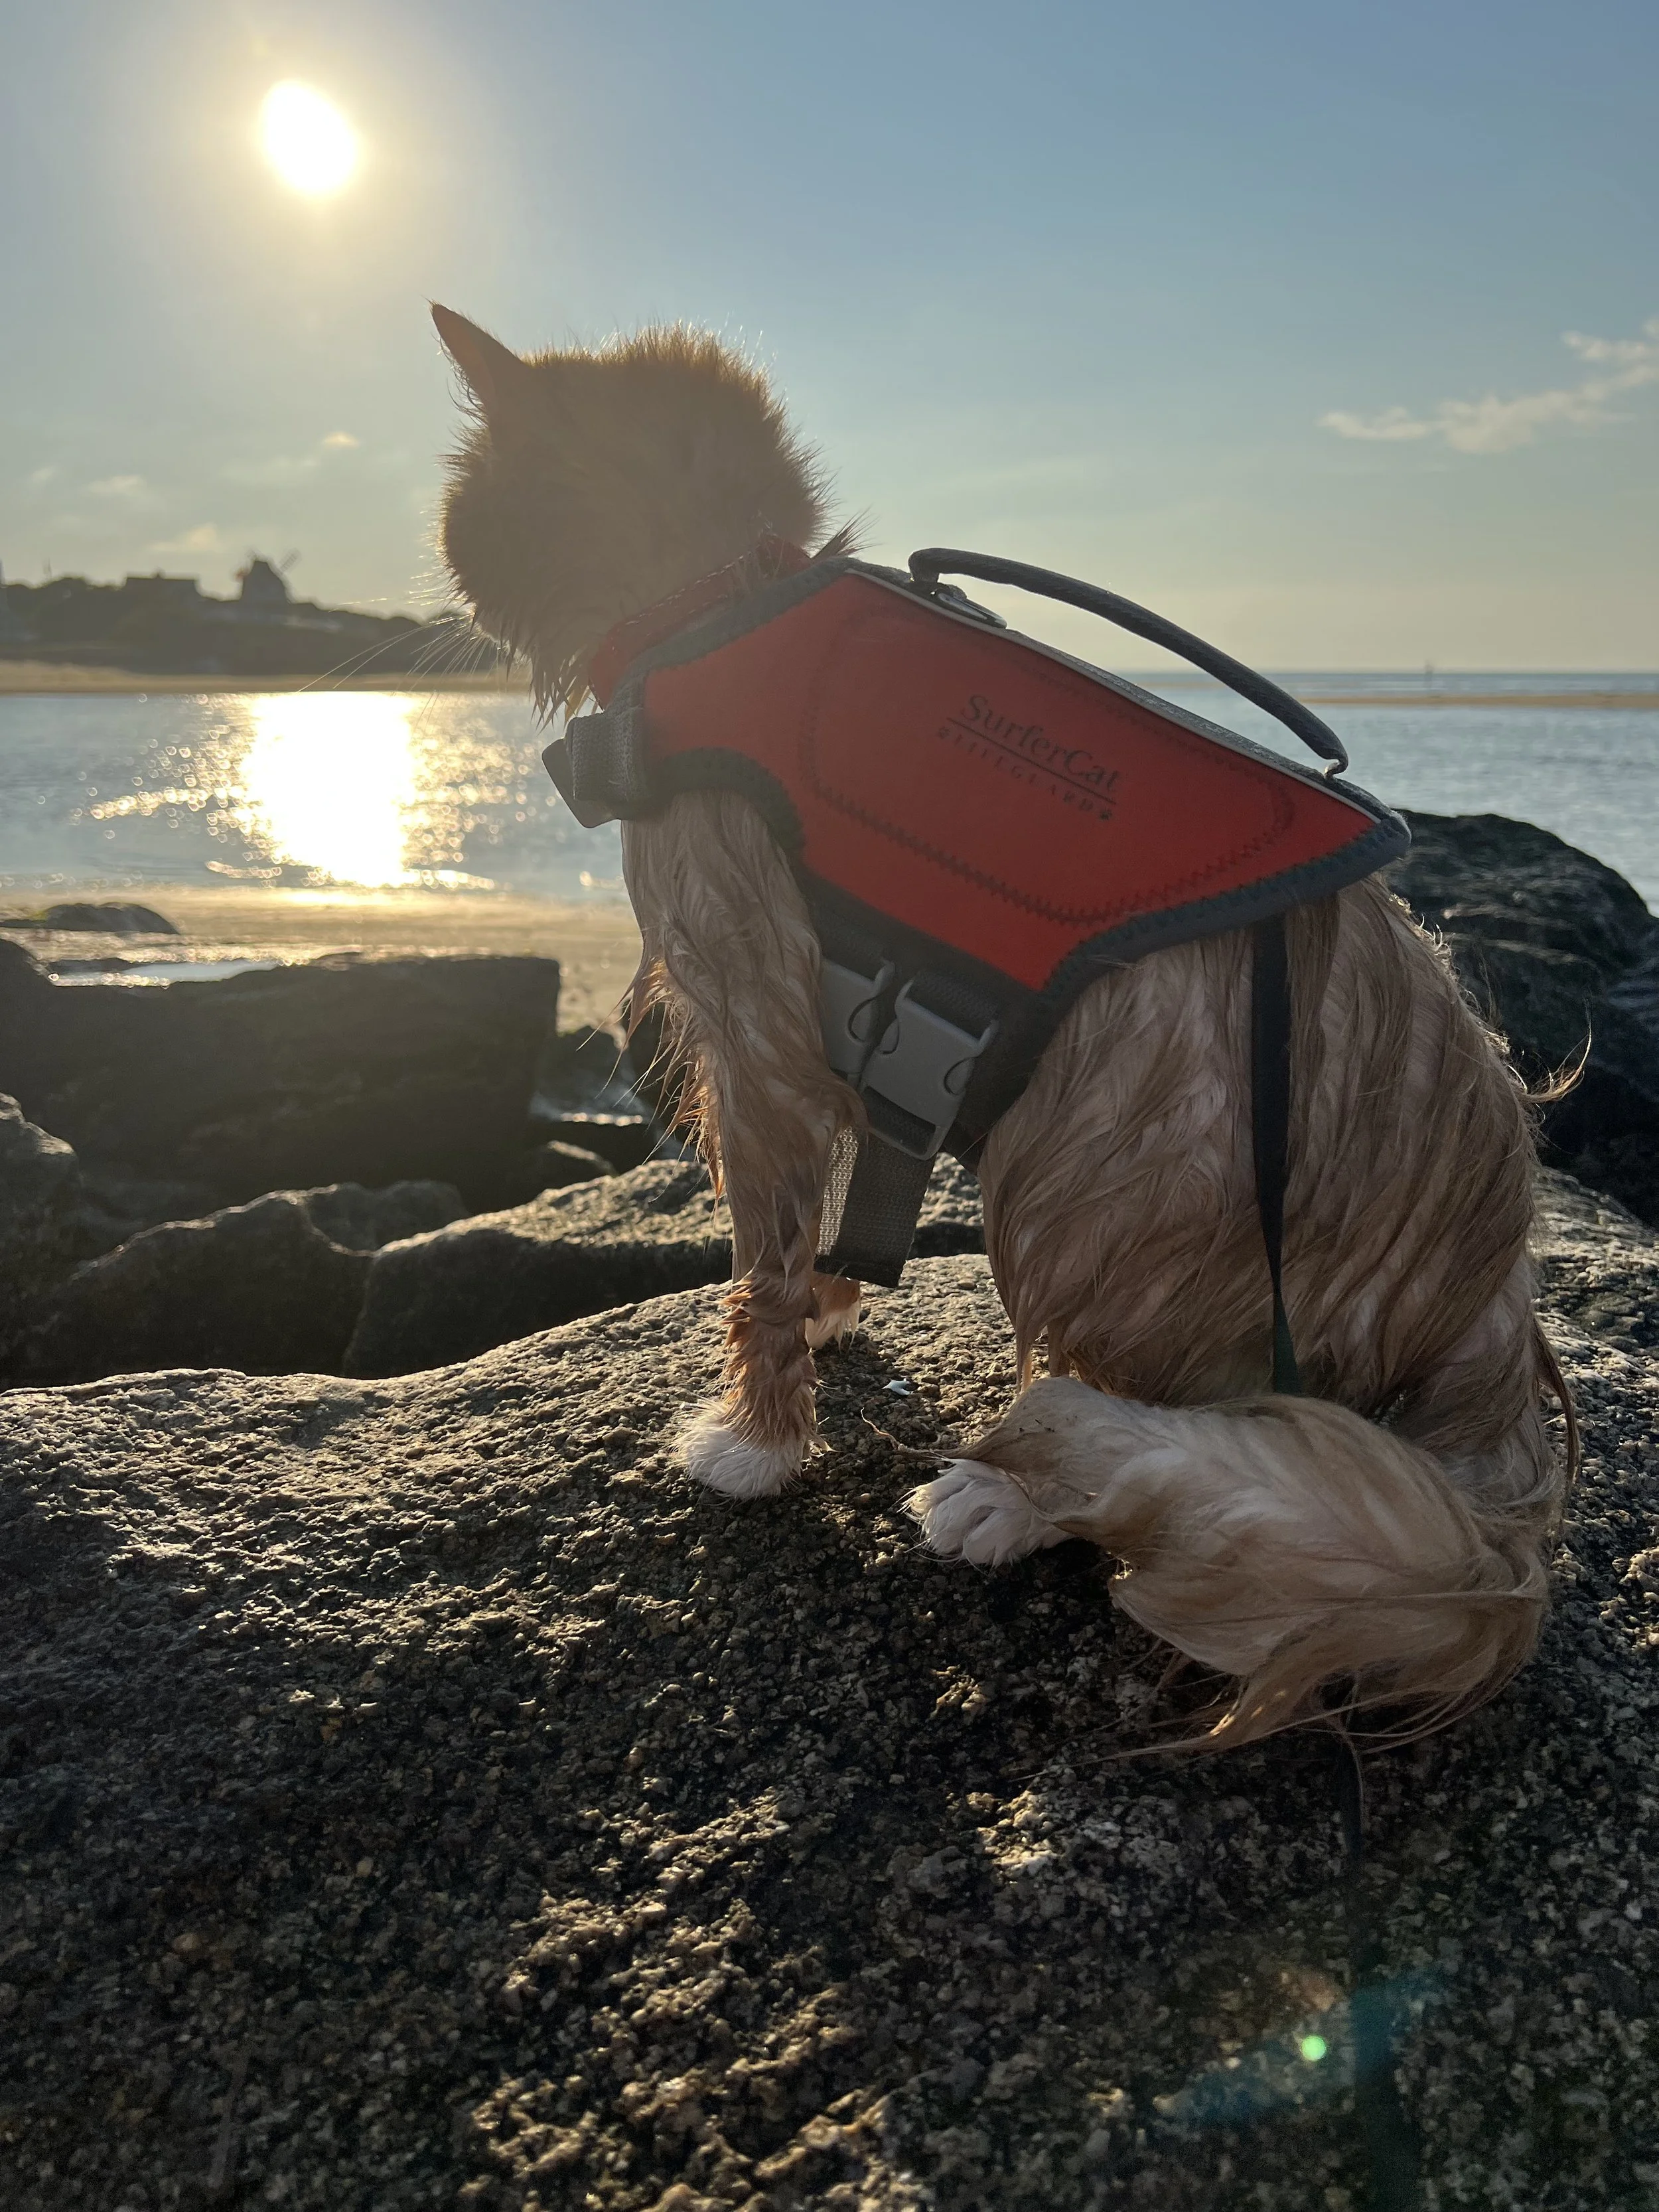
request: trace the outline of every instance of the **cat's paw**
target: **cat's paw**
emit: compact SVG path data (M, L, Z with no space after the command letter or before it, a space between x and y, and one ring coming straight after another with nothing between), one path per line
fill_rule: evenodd
M688 1473L708 1487L733 1498L749 1499L775 1494L799 1473L805 1454L805 1444L766 1447L742 1439L725 1423L718 1405L700 1407L687 1417L678 1437L680 1456Z
M950 1462L944 1474L909 1493L905 1507L921 1522L927 1542L940 1555L987 1565L999 1565L1065 1540L1063 1532L1037 1512L1024 1489L994 1466L969 1459Z

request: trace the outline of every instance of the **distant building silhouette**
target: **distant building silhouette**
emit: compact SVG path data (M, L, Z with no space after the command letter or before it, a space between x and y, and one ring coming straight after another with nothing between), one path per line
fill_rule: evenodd
M0 642L20 643L31 635L32 632L11 610L3 568L0 565Z
M459 665L489 671L506 659L448 614L427 625L404 615L384 616L293 599L280 565L252 553L239 575L240 596L225 600L203 592L195 577L128 574L120 585L94 583L77 575L51 577L39 585L6 584L0 573L0 657L162 672L327 676L336 672L389 677Z
M291 600L287 583L276 568L263 556L253 556L246 568L238 572L240 591L236 611L240 619L284 622L289 617Z
M121 589L128 608L199 618L211 605L204 598L196 578L169 576L158 570L148 575L127 574Z

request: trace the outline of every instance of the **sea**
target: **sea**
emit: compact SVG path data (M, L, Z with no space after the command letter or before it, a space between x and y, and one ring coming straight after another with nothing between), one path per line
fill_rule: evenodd
M617 830L584 830L561 803L539 763L547 736L524 694L386 692L0 696L0 889L17 896L97 886L131 893L175 884L264 885L276 893L326 886L496 891L575 901L614 901L623 896ZM1278 679L1303 697L1341 699L1316 708L1349 749L1351 780L1396 805L1441 813L1496 812L1537 823L1611 865L1659 907L1659 674L1364 675L1298 672ZM1139 678L1182 705L1298 758L1309 758L1267 716L1206 679Z

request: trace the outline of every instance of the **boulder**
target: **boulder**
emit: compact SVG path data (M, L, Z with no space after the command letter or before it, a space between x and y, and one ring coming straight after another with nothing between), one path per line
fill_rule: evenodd
M0 918L0 926L9 929L124 935L180 935L176 926L153 908L131 902L64 902L48 907L35 915Z
M381 1376L444 1364L582 1315L730 1276L731 1249L724 1208L715 1208L706 1172L696 1159L658 1160L574 1189L549 1191L529 1203L387 1246L375 1259L345 1365L351 1374ZM977 1185L954 1161L936 1164L914 1249L920 1255L982 1249Z
M1617 1197L1650 1220L1659 1221L1659 926L1634 888L1615 872L1543 829L1495 816L1448 817L1411 814L1413 848L1391 873L1395 887L1424 921L1444 937L1464 984L1487 1017L1506 1036L1521 1072L1535 1089L1583 1060L1577 1083L1547 1108L1542 1122L1546 1157Z
M557 1006L557 962L527 957L325 958L313 963L143 990L116 986L54 987L18 945L0 939L0 1081L31 1118L69 1140L86 1158L137 1176L190 1181L210 1191L215 1203L237 1203L275 1188L349 1180L374 1187L413 1178L450 1182L476 1206L496 1204L521 1188L534 1070Z
M1188 1708L1158 1650L1107 1601L1109 1561L1073 1542L993 1575L942 1564L920 1547L900 1501L950 1440L994 1419L1013 1392L1012 1346L981 1258L924 1261L823 1369L824 1450L792 1494L745 1505L696 1489L674 1468L665 1438L719 1364L719 1293L708 1287L584 1321L440 1373L376 1383L174 1373L0 1399L0 2008L7 2212L92 2212L204 2201L397 2212L429 2206L948 2212L1390 2205L1427 2203L1637 2207L1659 2158L1651 2059L1659 1969L1656 1372L1652 1360L1552 1319L1586 1426L1587 1461L1565 1528L1557 1605L1539 1655L1493 1705L1447 1733L1365 1763L1364 1884L1344 1873L1342 1754L1305 1733L1207 1763L1158 1757L1159 1726ZM1569 1193L1577 1267L1656 1265L1655 1239Z
M19 1334L43 1295L87 1256L115 1241L120 1231L88 1195L73 1147L27 1121L14 1100L0 1095L0 1373L4 1371Z
M661 1103L653 1090L648 1100L640 1095L633 1052L608 1031L584 1028L550 1036L538 1064L532 1112L533 1127L546 1139L599 1154L611 1170L629 1170L649 1159L660 1146L665 1124L653 1118L653 1109ZM653 1050L656 1030L651 1030L648 1044Z
M154 1368L232 1367L258 1373L338 1370L361 1307L372 1253L386 1242L454 1219L465 1208L453 1187L421 1181L376 1191L349 1184L272 1194L198 1220L169 1223L144 1231L81 1267L35 1307L32 1327L17 1355L18 1370L30 1380L64 1382Z

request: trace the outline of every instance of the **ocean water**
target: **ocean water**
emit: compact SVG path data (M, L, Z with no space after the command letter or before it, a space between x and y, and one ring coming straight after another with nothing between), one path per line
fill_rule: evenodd
M617 830L585 831L562 805L539 763L544 732L520 694L438 695L392 692L0 697L0 884L16 893L92 884L132 890L171 883L451 887L599 901L622 896ZM1659 711L1576 703L1589 692L1659 690L1659 677L1472 677L1436 679L1437 703L1422 701L1423 678L1339 676L1291 678L1297 690L1340 692L1357 703L1317 708L1349 745L1352 779L1395 804L1438 812L1498 811L1540 823L1615 866L1659 907ZM1151 679L1173 700L1299 757L1299 748L1271 720L1212 684ZM1571 703L1459 704L1464 696L1545 693Z

